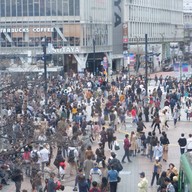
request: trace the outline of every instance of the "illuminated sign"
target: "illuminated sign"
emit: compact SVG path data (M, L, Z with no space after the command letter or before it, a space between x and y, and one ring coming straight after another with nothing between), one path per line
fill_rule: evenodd
M31 30L36 33L45 32L54 32L54 28L40 28L36 27L38 28L0 28L0 33L21 33L25 32L27 33L31 31L29 30Z

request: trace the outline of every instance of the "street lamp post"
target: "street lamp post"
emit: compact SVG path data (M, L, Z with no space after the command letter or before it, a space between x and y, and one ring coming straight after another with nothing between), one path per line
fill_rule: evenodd
M93 62L94 72L95 75L96 71L95 67L96 69L96 67L95 63L96 65L95 61L96 63L95 58L95 38L93 38Z
M146 96L148 96L148 49L147 51L148 39L147 34L145 34L145 84Z
M43 52L44 66L44 87L45 101L45 108L46 110L48 100L47 95L47 65L46 61L47 57L46 59L47 55L46 54L47 43L47 39L45 35L44 40L42 44L43 48Z

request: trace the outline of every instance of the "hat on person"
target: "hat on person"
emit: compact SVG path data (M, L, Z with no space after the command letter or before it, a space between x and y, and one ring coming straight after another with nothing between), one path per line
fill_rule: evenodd
M141 172L140 175L141 177L145 177L145 173L143 172Z
M157 157L154 159L157 161L159 161L159 158Z

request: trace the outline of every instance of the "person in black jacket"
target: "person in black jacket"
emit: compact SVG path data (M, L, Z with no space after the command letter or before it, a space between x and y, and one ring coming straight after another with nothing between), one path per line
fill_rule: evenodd
M20 192L21 188L21 184L23 180L23 174L21 169L19 168L15 168L12 174L12 180L15 182L16 192Z
M184 138L184 133L182 133L181 136L178 141L180 148L180 152L182 155L185 151L186 145L187 145L187 141L185 137Z
M119 160L116 158L116 154L113 152L111 152L111 157L113 158L109 158L108 163L108 169L111 169L112 165L116 171L119 172L123 170L123 167L120 161L121 160Z
M148 122L149 122L149 106L147 105L145 105L144 109L145 121Z

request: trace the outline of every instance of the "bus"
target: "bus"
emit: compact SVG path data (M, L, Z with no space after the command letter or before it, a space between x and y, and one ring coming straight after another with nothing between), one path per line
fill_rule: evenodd
M183 154L182 154L180 158L180 168L179 175L178 186L179 190L177 191L182 192L192 192L192 152L188 152Z

